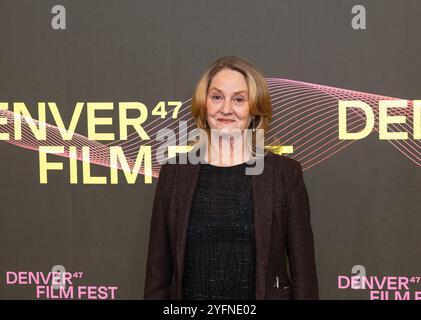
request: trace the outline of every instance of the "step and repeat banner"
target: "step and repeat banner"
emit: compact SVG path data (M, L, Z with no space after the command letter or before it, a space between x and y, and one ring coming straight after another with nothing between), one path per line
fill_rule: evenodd
M310 203L320 299L421 299L421 211L420 207L421 191L421 27L419 21L421 1L361 0L306 0L152 1L0 0L0 200L0 299L143 299L150 224L154 193L161 166L156 156L164 144L170 154L184 153L181 142L195 126L190 110L192 94L199 79L208 66L220 57L234 55L252 62L264 75L272 101L273 117L266 136L277 143L274 150L301 163ZM175 139L168 143L161 134L171 129Z

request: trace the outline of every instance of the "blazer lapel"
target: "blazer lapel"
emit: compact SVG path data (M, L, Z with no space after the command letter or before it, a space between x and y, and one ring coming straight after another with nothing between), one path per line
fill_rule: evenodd
M270 241L272 226L273 191L273 181L274 177L273 172L273 167L270 162L271 158L266 155L264 171L259 175L252 175L252 186L254 210L255 238L256 252L256 300L264 299L265 295L268 258L270 247Z
M178 177L180 180L178 186L180 185L178 203L179 210L177 218L176 254L177 260L177 267L178 271L177 276L177 286L178 290L177 295L181 300L182 294L182 281L184 269L184 262L187 226L192 203L200 171L200 164L195 165L188 163L189 164L182 165Z

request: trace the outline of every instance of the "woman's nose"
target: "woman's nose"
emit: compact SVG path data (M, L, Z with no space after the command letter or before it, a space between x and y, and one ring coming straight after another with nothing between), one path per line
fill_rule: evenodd
M221 107L221 112L225 114L228 114L232 112L232 101L229 99L224 99L224 100Z

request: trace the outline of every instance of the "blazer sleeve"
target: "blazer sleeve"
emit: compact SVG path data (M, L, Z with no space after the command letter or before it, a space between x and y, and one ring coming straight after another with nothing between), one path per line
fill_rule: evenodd
M315 259L313 236L310 219L310 212L309 201L307 192L303 177L303 173L301 165L297 160L292 177L292 187L290 193L288 225L287 248L292 283L293 299L309 299L316 300L319 298L318 291L318 284Z
M172 263L170 241L166 222L166 218L168 211L169 202L168 195L170 186L168 185L169 181L168 164L164 164L161 168L154 197L150 229L146 271L144 293L144 299L148 300L151 299L170 299L170 289L172 277Z

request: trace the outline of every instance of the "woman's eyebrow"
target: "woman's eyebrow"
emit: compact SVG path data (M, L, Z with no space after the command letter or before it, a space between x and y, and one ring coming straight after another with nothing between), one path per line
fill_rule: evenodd
M214 90L219 91L217 92L221 92L223 91L215 87L213 87L209 89L209 91ZM246 90L239 90L241 91L234 92L234 94L244 93L248 93L247 92Z

